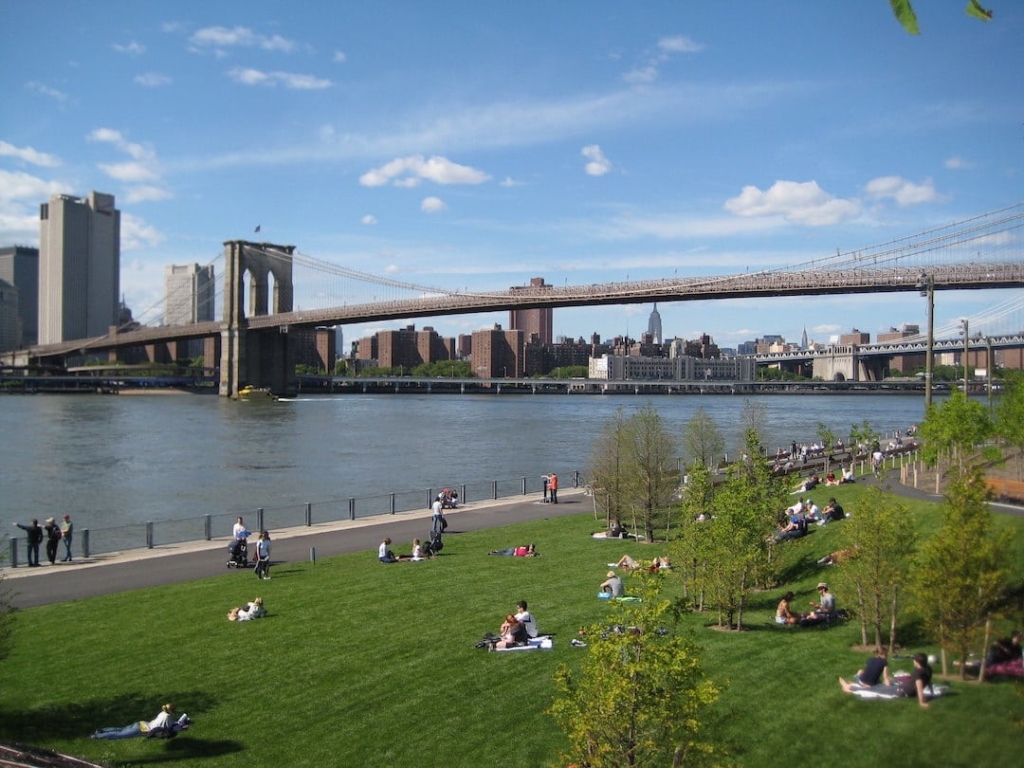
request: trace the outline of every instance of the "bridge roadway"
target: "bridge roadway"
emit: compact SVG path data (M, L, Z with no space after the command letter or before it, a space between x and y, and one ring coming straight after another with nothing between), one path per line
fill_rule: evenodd
M190 542L101 554L51 566L46 562L38 568L21 567L0 569L14 608L26 608L169 584L181 583L220 575L227 579L252 580L251 572L239 573L227 567L229 535L210 541ZM429 539L431 510L296 527L272 531L272 578L289 578L289 563L308 562L314 546L318 560L340 554L366 551L366 557L376 557L376 549L385 536L391 536L397 552L407 550L413 538ZM509 525L515 523L593 511L585 490L568 487L559 490L559 505L543 503L538 492L506 500L473 502L445 513L450 525L446 533L446 546L452 546L452 534ZM18 536L18 546L24 548L24 537ZM507 547L520 543L508 540Z
M920 292L921 267L885 267L881 268L808 269L793 271L770 271L723 276L709 276L575 286L520 287L502 292L438 294L419 298L254 316L244 319L249 330L328 326L409 318L533 308L746 298L896 292ZM35 347L27 351L34 357L58 356L89 349L100 350L179 339L196 338L219 334L226 326L221 321L191 325L148 328L89 339ZM1024 288L1024 259L1016 261L932 266L926 272L935 290Z

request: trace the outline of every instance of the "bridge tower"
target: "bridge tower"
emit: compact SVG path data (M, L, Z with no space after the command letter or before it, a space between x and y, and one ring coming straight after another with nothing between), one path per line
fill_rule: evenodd
M266 387L279 394L290 391L294 386L294 352L289 348L287 326L255 331L248 329L246 318L293 311L293 266L292 257L295 247L235 240L225 242L223 321L219 391L221 396L237 397L239 389L247 385ZM246 309L246 288L249 299ZM273 292L269 287L273 277Z

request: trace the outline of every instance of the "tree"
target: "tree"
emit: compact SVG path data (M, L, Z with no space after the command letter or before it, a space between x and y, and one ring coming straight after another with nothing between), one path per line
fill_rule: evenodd
M654 542L656 518L658 514L671 508L674 493L678 487L679 476L674 467L675 448L673 439L666 429L660 416L652 406L647 405L635 414L628 423L629 452L633 471L630 477L632 489L632 502L643 523L647 542Z
M943 461L954 467L962 476L974 456L975 448L986 440L993 433L993 427L984 406L979 402L968 399L961 391L954 391L949 398L940 405L932 404L919 428L919 434L923 441L922 457L929 466L938 466L941 472Z
M563 662L555 673L557 695L549 711L561 725L570 743L564 761L589 768L618 768L622 766L690 766L717 763L718 751L709 737L711 713L709 709L719 696L719 689L703 674L699 650L691 638L677 635L663 627L671 604L660 597L662 575L637 572L631 579L632 590L642 601L614 604L613 622L618 631L598 625L589 628L586 635L588 647L577 674Z
M1018 450L1017 476L1020 480L1024 474L1024 374L1018 371L1007 373L1004 378L1004 387L996 407L994 431L1003 440Z
M718 609L720 624L741 630L748 596L755 587L773 582L772 570L775 525L778 513L786 506L787 490L782 479L773 476L767 463L761 457L761 445L753 429L747 435L745 460L732 465L727 481L715 493L712 518L702 524L705 538L703 553L706 557L704 580L708 602Z
M763 446L767 423L767 406L763 403L746 400L740 413L738 423L738 431L736 436L737 454L741 453L746 449L750 433L753 432L759 446Z
M1008 531L1000 533L993 530L991 514L986 503L988 493L980 468L968 467L963 474L957 473L948 487L941 528L922 548L913 571L915 597L926 627L938 641L943 650L943 674L947 673L946 651L950 650L960 662L961 677L965 677L967 657L971 649L979 646L986 623L999 605L1006 586L1011 561Z
M702 407L698 407L685 426L682 439L684 458L688 467L698 465L709 468L714 468L717 464L718 458L724 456L725 446L725 440L716 422Z
M860 425L853 424L850 428L849 437L849 449L855 456L858 451L868 450L873 442L877 441L878 437L877 432L865 418Z
M916 35L920 33L915 12L913 10L910 0L890 0L891 7L898 21L909 34ZM965 10L965 14L984 21L990 21L993 16L993 12L982 7L977 0L968 0Z
M595 442L588 469L587 476L595 498L595 503L603 505L607 523L613 518L622 519L624 512L628 505L627 482L631 469L627 446L626 425L627 421L621 407L603 427L600 435Z
M838 575L838 582L850 595L861 624L862 643L867 646L869 631L873 634L873 642L876 648L882 648L885 635L884 628L888 626L888 647L891 654L895 647L901 596L908 583L908 562L916 543L915 531L906 524L907 508L877 487L869 489L856 513L843 523L843 542L848 558Z
M708 552L710 543L709 528L705 524L713 509L716 490L707 465L696 463L688 475L688 481L684 486L681 504L683 522L672 545L674 559L679 565L679 572L683 582L684 593L694 610L703 611L707 576Z

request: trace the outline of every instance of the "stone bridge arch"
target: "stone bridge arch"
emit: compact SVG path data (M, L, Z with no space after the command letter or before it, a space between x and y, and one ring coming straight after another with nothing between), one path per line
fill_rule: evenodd
M269 388L279 394L287 392L294 382L294 356L289 349L287 328L252 331L247 328L247 318L293 311L294 292L292 255L296 246L242 241L226 241L225 248L224 291L220 378L220 395L237 397L239 389L247 385Z

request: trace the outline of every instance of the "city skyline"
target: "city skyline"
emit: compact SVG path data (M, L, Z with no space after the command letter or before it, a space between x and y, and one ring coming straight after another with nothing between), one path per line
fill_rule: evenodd
M182 10L128 2L61 7L61 25L39 4L4 4L0 20L16 33L0 55L0 82L9 101L0 129L0 246L37 244L39 207L51 194L86 195L91 188L113 192L123 213L121 291L136 311L159 304L167 265L212 262L228 239L262 237L318 258L416 284L496 291L544 275L553 286L750 271L798 263L903 237L1019 202L1024 139L1018 108L1024 89L1019 77L1024 8L1009 4L985 24L952 7L920 9L921 36L906 35L885 3L831 7L789 2L744 5L741 24L723 24L720 8L653 1L640 12L610 1L535 8L544 15L455 4L328 7L307 16L277 2L227 2ZM666 333L692 339L705 332L729 348L768 332L822 339L858 328L872 334L925 321L925 301L910 294L658 304ZM647 324L648 305L561 309L555 312L553 336L639 335ZM937 327L1001 302L1008 291L944 292L935 304ZM420 320L453 337L507 321L505 312ZM403 324L347 327L349 339Z

